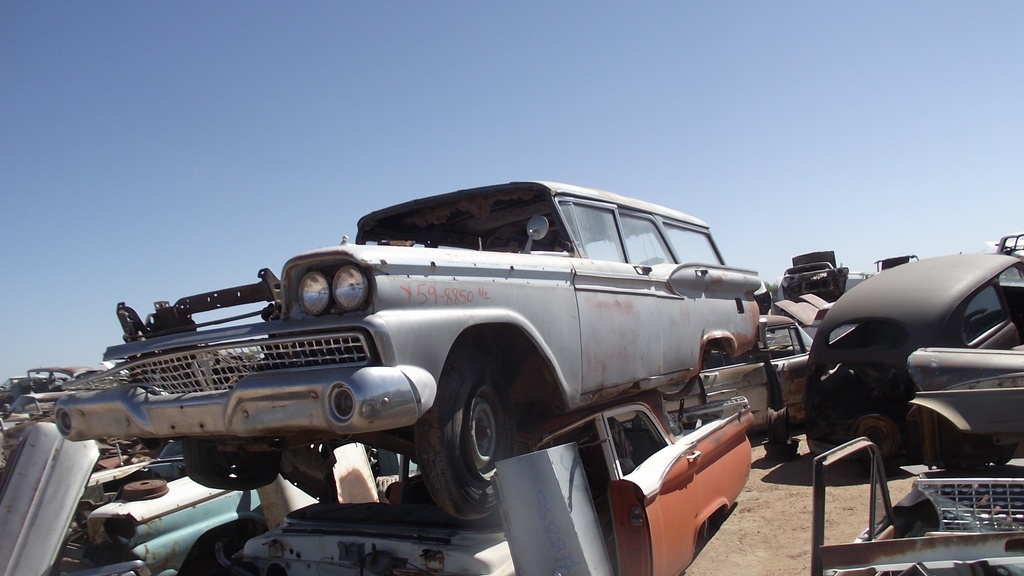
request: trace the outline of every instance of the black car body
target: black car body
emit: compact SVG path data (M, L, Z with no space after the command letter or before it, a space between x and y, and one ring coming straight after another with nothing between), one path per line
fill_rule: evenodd
M808 375L805 387L806 430L809 447L818 454L858 436L866 436L876 443L887 458L916 458L913 431L908 429L907 412L917 388L906 367L909 354L922 347L1009 349L1020 345L1024 337L1024 264L1017 258L987 254L974 254L937 257L913 262L872 277L834 303L815 334L808 362Z

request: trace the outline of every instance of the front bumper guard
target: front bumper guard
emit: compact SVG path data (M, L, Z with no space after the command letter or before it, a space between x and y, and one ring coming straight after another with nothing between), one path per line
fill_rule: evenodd
M436 381L430 373L418 367L405 365L393 367L329 368L300 369L252 374L240 380L233 389L171 395L150 393L140 387L129 385L100 390L79 392L60 400L54 413L58 428L70 440L105 438L254 437L273 437L293 435L298 432L317 432L341 435L394 429L413 424L432 406L436 392Z

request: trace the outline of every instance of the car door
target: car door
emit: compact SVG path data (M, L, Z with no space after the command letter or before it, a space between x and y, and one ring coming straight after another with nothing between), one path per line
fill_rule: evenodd
M769 332L768 342L769 352L778 378L782 396L782 402L789 412L790 422L799 423L805 421L806 413L803 403L803 396L807 371L807 363L811 339L799 326L791 325Z
M604 431L608 438L612 478L609 489L609 499L614 529L616 554L621 574L680 574L693 561L701 529L715 513L729 508L746 483L750 468L750 444L745 434L753 418L747 410L704 425L673 442L646 410L632 406L606 413ZM631 429L624 434L617 431L628 421ZM619 438L623 435L630 441L628 445ZM659 447L655 445L659 439L665 443Z
M735 396L744 396L748 401L754 416L753 430L766 426L767 410L774 403L769 376L762 357L750 352L737 358L730 358L723 354L712 354L709 358L709 365L700 375L703 390L691 390L686 398L687 405L725 400ZM805 418L802 400L810 339L796 324L769 327L766 334L767 351L778 381L781 395L781 405L789 408L791 421L800 422Z
M684 377L699 365L702 343L711 325L736 323L725 327L743 333L743 326L750 323L742 304L739 310L728 294L723 301L718 283L709 284L708 274L701 275L691 266L692 283L677 279L674 288L670 281L683 267L676 264L655 220L648 215L631 213L620 218L616 205L572 199L559 202L572 237L585 257L574 260L574 277L582 347L582 368L581 397L592 397L602 390L640 382L642 388L654 388ZM679 292L680 286L688 286L686 295ZM623 232L624 221L629 236ZM723 303L727 310L717 310Z

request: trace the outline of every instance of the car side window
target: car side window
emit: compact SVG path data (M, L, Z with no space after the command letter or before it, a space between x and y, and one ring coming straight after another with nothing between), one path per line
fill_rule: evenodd
M680 263L690 263L723 264L709 234L698 230L676 225L665 223L665 228L672 246L678 258Z
M608 417L609 430L615 454L622 476L626 476L639 466L657 451L668 445L665 438L657 432L648 415L638 410L631 410Z
M564 203L562 207L570 233L587 258L617 262L626 262L613 210L607 208L575 203Z
M967 306L964 313L963 330L963 336L966 343L971 343L988 331L1007 320L1007 313L994 286L988 286L976 295Z
M1018 266L1013 266L1003 271L999 277L999 284L1003 287L1024 287L1024 271Z
M767 348L772 358L783 358L797 354L799 350L796 343L793 338L793 333L789 327L770 330L766 333Z
M628 263L642 265L651 265L672 262L666 243L656 225L652 219L633 214L620 213Z

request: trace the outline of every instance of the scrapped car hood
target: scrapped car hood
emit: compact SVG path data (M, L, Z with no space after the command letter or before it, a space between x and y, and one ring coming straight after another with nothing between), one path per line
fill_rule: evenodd
M99 451L94 441L74 442L66 440L57 430L54 423L43 422L24 425L26 429L5 470L3 483L0 487L0 513L3 519L0 529L0 573L10 576L37 576L49 573L52 566L57 560L72 518L85 489L86 483L99 456Z

